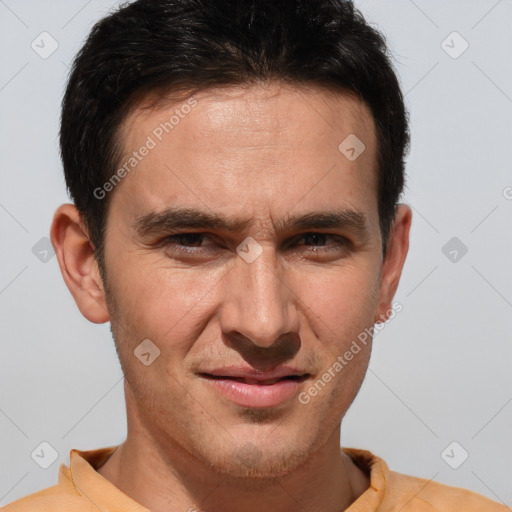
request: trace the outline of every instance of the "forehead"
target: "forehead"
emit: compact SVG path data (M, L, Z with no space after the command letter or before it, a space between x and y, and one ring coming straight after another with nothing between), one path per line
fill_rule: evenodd
M376 163L377 143L373 118L367 106L352 95L336 93L317 87L296 87L275 83L266 85L237 86L201 91L191 98L155 100L149 97L139 103L126 118L119 132L123 151L121 163L150 140L153 147L116 189L114 196L119 195L124 203L141 214L177 203L181 206L196 206L200 203L217 211L224 209L230 213L237 207L248 214L282 205L283 212L298 202L303 206L321 206L320 202L330 202L332 206L349 206L353 209L376 207L377 167Z
M294 86L278 82L272 82L267 84L231 86L207 89L188 97L186 92L180 95L149 95L138 102L125 119L120 128L120 137L124 142L124 149L129 151L138 136L154 132L158 127L158 121L171 121L173 136L188 135L187 128L190 123L181 123L187 117L193 118L194 130L216 132L216 142L229 141L231 145L246 145L246 141L232 135L239 135L241 130L244 135L251 134L256 138L270 132L274 135L277 131L282 138L291 137L296 141L309 138L310 134L319 135L334 130L338 137L349 130L353 130L370 145L375 142L375 129L373 116L365 103L349 92L335 92L324 87L310 86ZM200 108L190 107L192 101L198 104Z

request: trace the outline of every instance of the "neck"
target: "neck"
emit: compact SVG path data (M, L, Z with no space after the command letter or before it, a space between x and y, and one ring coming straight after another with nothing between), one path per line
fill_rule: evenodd
M164 444L155 440L143 426L136 414L129 416L128 435L126 440L97 472L134 500L154 512L168 512L170 503L173 510L212 512L233 512L241 510L248 512L259 512L266 509L276 512L295 512L297 508L307 510L321 510L327 512L339 512L349 507L369 486L369 479L340 448L340 428L336 429L322 448L312 455L308 461L297 469L280 477L270 478L258 478L238 477L224 474L189 453L172 439Z

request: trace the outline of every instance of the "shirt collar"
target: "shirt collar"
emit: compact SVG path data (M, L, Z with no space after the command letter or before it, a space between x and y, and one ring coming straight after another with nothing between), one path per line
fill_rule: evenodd
M378 511L383 501L385 495L386 485L390 471L385 461L367 450L345 447L341 447L342 451L349 456L356 465L370 477L370 487L360 495L344 512L349 512Z
M151 512L126 495L96 471L114 452L118 446L112 446L104 448L86 451L72 449L70 453L70 466L61 465L59 472L59 485L68 489L71 482L75 492L81 494L100 510L107 510L111 512ZM354 463L370 477L370 486L345 512L368 511L376 511L382 502L385 493L386 477L389 469L385 461L368 451L355 448L344 447L340 449L352 459Z
M112 512L150 512L150 511L129 497L96 471L111 456L118 446L109 447L87 451L72 449L70 453L70 466L68 467L61 465L59 473L59 484L65 484L65 482L71 480L76 490L100 510Z

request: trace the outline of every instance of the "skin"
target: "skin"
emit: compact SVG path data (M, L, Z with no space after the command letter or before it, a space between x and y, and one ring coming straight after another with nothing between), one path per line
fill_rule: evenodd
M362 385L370 357L371 341L305 406L295 397L276 407L259 409L237 406L197 375L197 371L247 363L260 370L283 364L298 366L312 376L300 386L305 391L345 352L359 333L388 317L407 253L412 211L399 204L384 259L377 204L376 134L373 119L366 105L349 95L332 94L320 88L295 88L277 83L204 91L195 95L197 106L113 189L108 214L105 253L107 286L102 282L84 223L73 205L63 204L55 214L50 234L64 279L84 317L95 323L110 322L124 373L128 424L127 439L98 471L122 491L154 512L173 510L286 512L306 510L337 512L346 508L369 487L369 478L339 449L341 421ZM143 238L132 227L139 216L171 206L186 206L249 220L247 227L239 233L221 230L187 229L186 233L207 233L195 241L179 239L166 247L160 242L173 233L159 232ZM348 227L313 230L320 238L303 236L310 231L281 231L275 227L288 215L328 209L353 210L363 215L366 234ZM143 102L125 120L121 134L126 154L140 147L159 123L168 119L181 102L150 108ZM349 134L355 134L367 147L355 161L349 161L337 148ZM149 366L142 365L133 352L143 339L150 339L160 350L160 356ZM250 235L264 250L250 265L239 257L235 249ZM179 242L193 251L206 247L206 253L181 255L174 249ZM329 235L344 237L342 244Z

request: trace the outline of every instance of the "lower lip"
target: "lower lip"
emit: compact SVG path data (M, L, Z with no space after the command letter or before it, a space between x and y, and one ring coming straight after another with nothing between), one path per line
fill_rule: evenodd
M278 406L297 393L301 383L294 380L283 379L273 384L267 385L248 384L231 379L213 378L206 378L214 387L230 400L238 405L245 407L261 408Z

